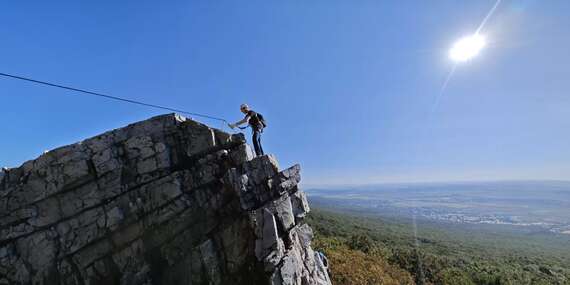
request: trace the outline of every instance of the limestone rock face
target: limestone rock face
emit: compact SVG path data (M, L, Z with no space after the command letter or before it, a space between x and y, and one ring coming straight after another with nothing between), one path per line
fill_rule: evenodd
M330 284L326 270L311 247L312 229L302 221L309 209L305 194L299 189L300 167L296 165L281 171L274 156L268 155L255 158L242 135L231 135L191 120L172 114L156 117L96 136L82 142L52 150L35 159L0 174L0 284L284 284Z

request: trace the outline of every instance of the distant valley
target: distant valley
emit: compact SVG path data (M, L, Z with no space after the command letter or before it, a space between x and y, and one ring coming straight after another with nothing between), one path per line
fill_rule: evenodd
M507 181L501 182L430 183L424 184L390 184L329 188L315 188L307 190L313 203L323 207L382 216L411 217L425 220L449 223L472 224L486 224L518 227L526 232L548 232L556 234L570 235L570 182L562 181Z
M392 184L311 189L307 190L312 210L307 220L315 232L314 249L322 251L330 258L333 284L349 285L358 284L483 284L487 285L508 284L570 284L570 182L548 181L519 181L513 182L448 183L412 184Z

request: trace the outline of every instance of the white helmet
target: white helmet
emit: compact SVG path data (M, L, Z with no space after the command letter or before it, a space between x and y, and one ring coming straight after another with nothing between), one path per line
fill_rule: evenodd
M240 106L240 110L246 109L244 110L249 110L249 106L248 105L244 103L245 104L241 104Z

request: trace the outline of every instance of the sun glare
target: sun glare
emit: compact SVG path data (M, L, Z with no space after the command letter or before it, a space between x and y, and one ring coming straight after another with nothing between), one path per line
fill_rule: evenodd
M467 36L460 39L453 45L449 52L449 56L453 61L460 62L468 61L477 55L484 46L485 46L486 42L484 37L478 34L474 34L476 35Z

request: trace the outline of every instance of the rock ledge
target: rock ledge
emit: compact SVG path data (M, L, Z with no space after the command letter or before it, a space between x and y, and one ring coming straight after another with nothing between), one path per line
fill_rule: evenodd
M312 229L302 221L309 209L305 193L297 187L300 180L299 164L281 171L274 156L268 155L255 158L242 135L231 135L177 115L170 114L156 117L105 133L78 143L53 150L19 167L0 174L0 284L310 284L330 284L326 270L311 248Z

